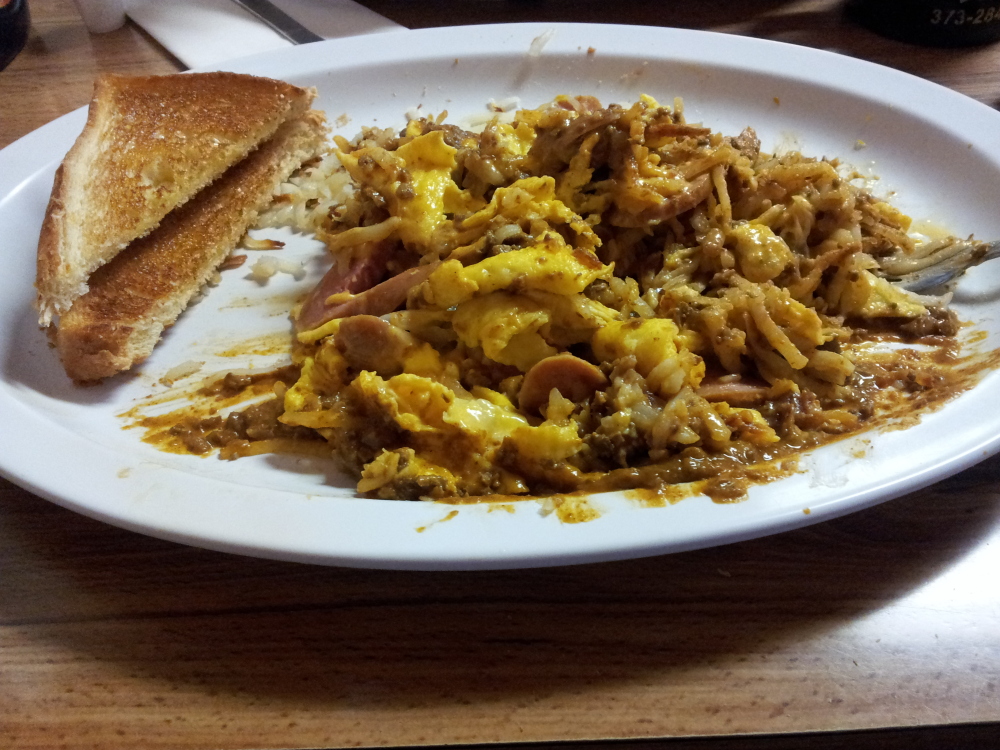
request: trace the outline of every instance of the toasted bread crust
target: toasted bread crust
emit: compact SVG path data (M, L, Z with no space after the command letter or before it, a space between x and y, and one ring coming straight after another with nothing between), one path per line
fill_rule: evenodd
M105 75L97 80L85 128L57 172L38 247L36 289L41 324L46 325L86 291L88 277L130 243L152 231L167 214L191 198L274 133L282 123L307 111L315 92L270 79L229 73L207 73L183 75L139 77Z
M65 166L64 162L57 168L51 193L40 234L37 255L36 288L39 292L37 305L41 311L41 286L51 287L50 279L54 279L59 274L61 238L65 231L65 207L63 203L64 187L63 188ZM44 321L40 319L40 323L47 324L50 318L46 316ZM86 290L79 290L81 294Z
M89 290L61 317L55 339L58 352L68 375L76 381L91 381L107 377L141 362L150 354L165 328L173 323L269 202L280 184L305 160L322 150L326 131L323 115L317 112L310 112L283 125L275 135L183 206L170 213L155 231L136 241L92 275Z

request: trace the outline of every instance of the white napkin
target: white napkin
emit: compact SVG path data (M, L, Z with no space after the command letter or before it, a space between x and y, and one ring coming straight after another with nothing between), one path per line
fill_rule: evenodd
M129 0L126 8L128 16L182 62L191 68L210 67L229 59L291 46L290 42L231 0ZM403 27L351 0L272 0L276 6L315 33L327 39L397 30Z

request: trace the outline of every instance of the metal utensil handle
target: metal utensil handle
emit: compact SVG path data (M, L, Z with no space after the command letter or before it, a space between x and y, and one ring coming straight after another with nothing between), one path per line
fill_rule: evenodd
M268 0L233 0L239 5L251 13L294 44L305 44L324 40L324 38L316 34L308 29Z

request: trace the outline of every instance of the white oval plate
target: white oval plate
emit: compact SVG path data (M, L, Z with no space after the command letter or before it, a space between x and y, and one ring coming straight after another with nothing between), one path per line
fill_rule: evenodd
M85 123L82 109L53 122L0 152L0 228L7 270L0 278L0 473L43 497L95 518L157 537L250 555L346 566L425 569L517 568L638 557L739 541L835 517L914 490L961 470L998 450L1000 403L996 374L908 430L872 433L812 451L802 462L807 471L751 491L746 502L724 506L698 496L664 508L647 508L617 492L590 498L601 517L587 523L565 524L535 501L464 506L358 498L351 481L323 463L270 456L232 461L164 454L146 445L116 417L162 387L155 382L169 369L188 360L206 361L203 373L235 367L269 367L273 357L219 357L224 350L261 334L287 332L289 301L309 287L319 269L300 283L282 275L261 289L241 271L225 272L223 283L181 318L139 373L91 389L71 386L37 325L31 306L35 245L55 168ZM911 214L981 238L1000 238L994 191L1000 184L1000 115L973 100L906 74L826 52L748 38L661 28L560 24L522 24L409 31L325 42L234 61L228 68L319 88L319 105L349 138L365 125L400 128L408 110L449 111L451 122L485 114L488 101L518 97L522 106L536 106L560 93L595 94L605 103L631 101L644 92L664 102L683 96L688 119L734 135L748 125L756 129L766 150L795 148L813 156L837 156L881 177L878 189ZM982 349L999 345L998 269L988 265L975 269L965 280L958 313L989 333ZM309 259L319 255L315 241L292 237L284 254Z

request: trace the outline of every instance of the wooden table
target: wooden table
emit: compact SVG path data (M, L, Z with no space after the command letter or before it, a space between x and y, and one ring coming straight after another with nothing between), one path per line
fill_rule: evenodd
M412 573L333 569L242 558L146 538L75 515L0 479L0 748L207 748L369 746L715 736L710 742L662 739L642 747L945 747L960 742L985 746L1000 734L1000 459L993 459L933 487L852 516L775 537L709 550L636 561L528 571L461 573ZM1000 46L951 51L919 48L879 38L842 20L837 3L756 1L739 3L547 2L370 0L367 5L409 27L519 20L616 21L707 28L835 49L928 77L992 105L1000 98ZM34 27L27 48L0 76L0 147L87 101L97 72L168 73L181 67L132 24L105 36L89 37L69 0L31 0Z

